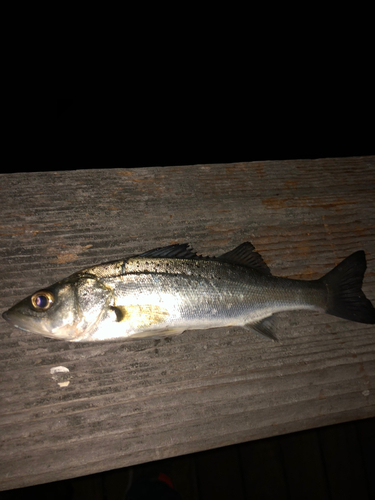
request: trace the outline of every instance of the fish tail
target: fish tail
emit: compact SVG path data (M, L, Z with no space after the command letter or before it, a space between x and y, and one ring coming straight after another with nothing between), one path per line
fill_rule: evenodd
M328 294L326 313L353 321L369 324L375 324L375 309L370 301L366 297L361 288L366 267L366 259L364 251L357 251L348 257L320 279L327 286Z

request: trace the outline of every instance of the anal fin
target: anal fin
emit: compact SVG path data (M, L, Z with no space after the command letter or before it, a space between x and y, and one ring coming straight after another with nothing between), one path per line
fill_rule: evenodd
M278 340L274 331L274 315L270 316L258 321L244 326L245 329L249 329L258 335L267 338L267 339L276 341Z

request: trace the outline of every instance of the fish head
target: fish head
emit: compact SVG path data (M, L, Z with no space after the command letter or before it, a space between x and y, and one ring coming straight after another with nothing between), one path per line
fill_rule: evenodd
M81 277L73 276L46 288L40 290L20 301L3 314L4 318L20 329L32 333L63 340L76 341L86 339L99 321L104 311L107 311L110 298L110 291L101 285L96 279Z

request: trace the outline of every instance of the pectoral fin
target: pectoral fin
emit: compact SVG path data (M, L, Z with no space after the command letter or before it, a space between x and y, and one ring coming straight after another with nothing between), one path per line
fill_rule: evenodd
M111 306L114 316L115 321L119 323L126 323L129 330L140 330L155 329L155 326L166 323L169 317L169 313L167 309L153 304L136 304L134 305L119 306L121 305ZM164 329L162 325L160 329Z

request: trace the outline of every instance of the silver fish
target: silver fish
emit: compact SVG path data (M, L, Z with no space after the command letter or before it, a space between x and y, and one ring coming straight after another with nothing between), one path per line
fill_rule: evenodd
M19 329L53 338L72 341L95 341L162 336L178 334L186 330L236 326L248 328L259 334L271 339L276 339L273 322L274 315L279 312L304 309L316 310L357 322L375 324L375 309L361 289L366 266L365 252L358 250L320 279L307 281L276 277L271 272L251 243L247 242L218 257L200 257L185 244L178 244L156 249L120 260L99 265L82 270L55 284L37 292L21 301L2 315Z

